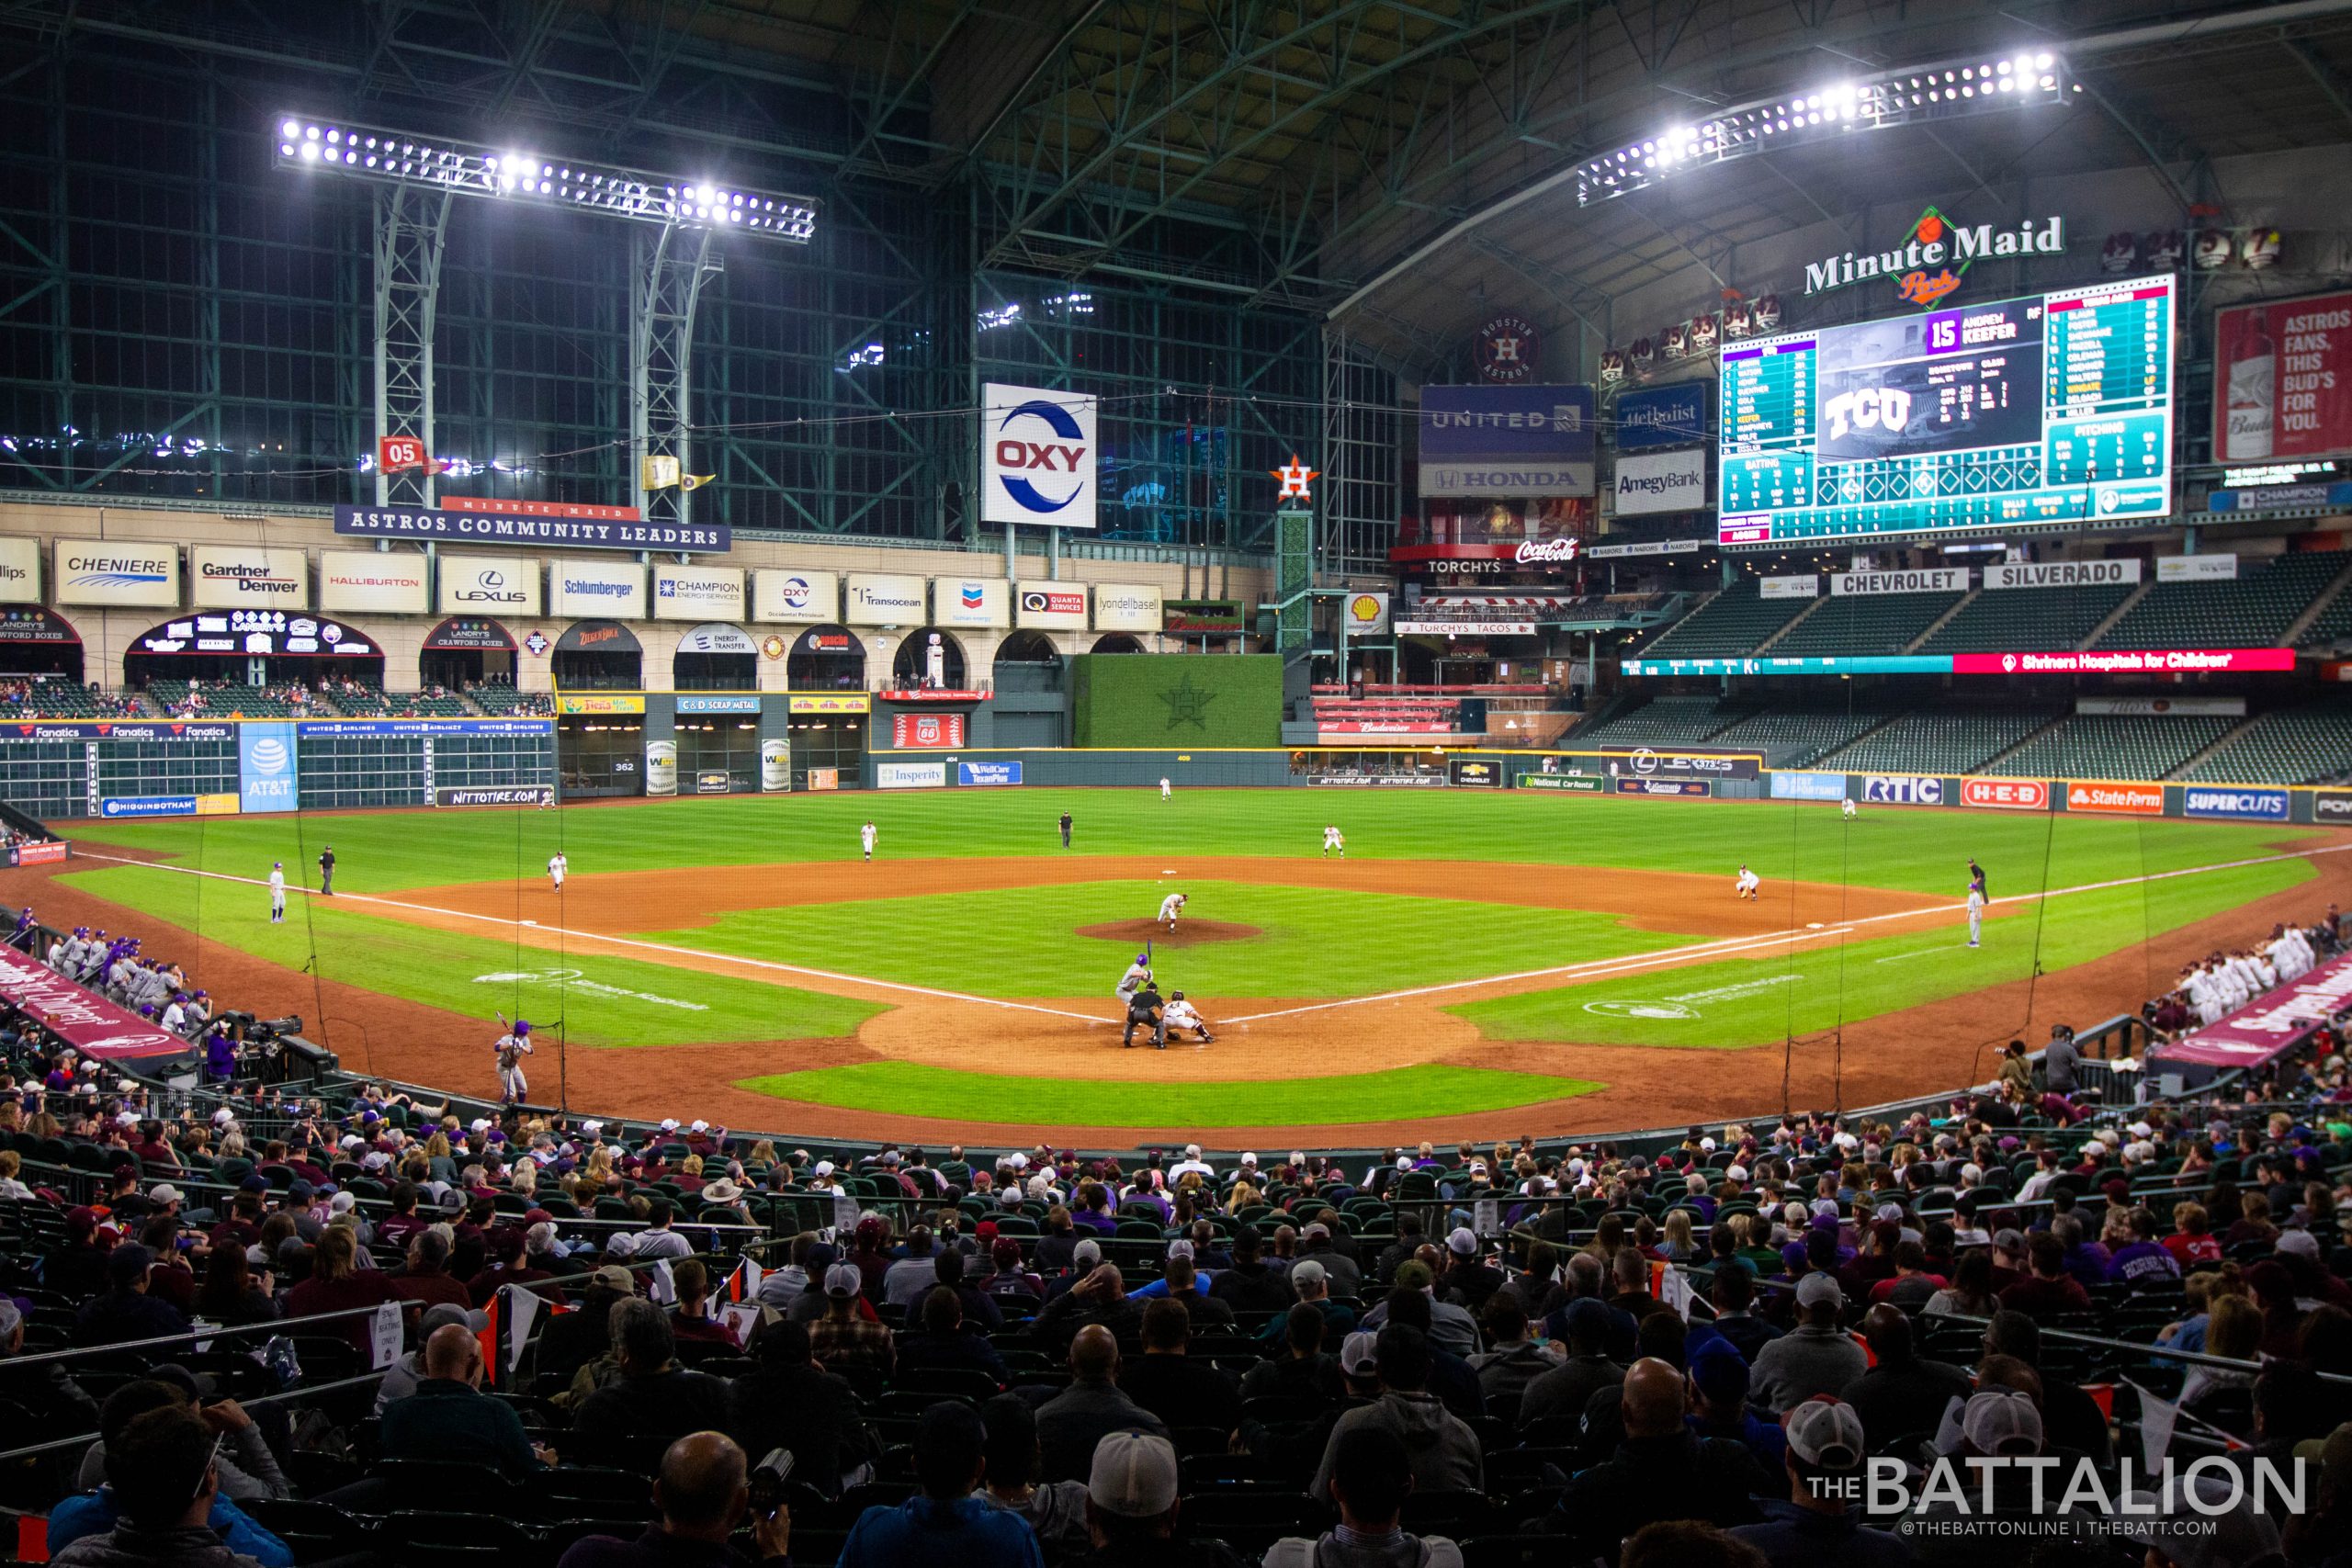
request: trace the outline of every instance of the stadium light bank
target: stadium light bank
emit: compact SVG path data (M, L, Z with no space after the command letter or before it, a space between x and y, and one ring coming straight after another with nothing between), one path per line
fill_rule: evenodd
M477 197L527 202L673 227L748 232L791 243L808 243L813 236L820 204L812 197L703 181L681 180L615 165L556 162L531 153L283 114L273 124L275 159L279 166Z

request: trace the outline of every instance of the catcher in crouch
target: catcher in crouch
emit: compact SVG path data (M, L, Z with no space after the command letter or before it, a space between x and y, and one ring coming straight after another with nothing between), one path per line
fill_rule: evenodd
M1210 1032L1202 1017L1182 990L1173 990L1162 1011L1162 1035L1175 1035L1185 1030L1192 1030L1202 1043L1213 1043L1216 1037Z

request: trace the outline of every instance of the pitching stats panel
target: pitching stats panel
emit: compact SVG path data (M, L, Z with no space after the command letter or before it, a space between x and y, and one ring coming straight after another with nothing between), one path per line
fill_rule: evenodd
M1811 541L2165 514L2170 509L2173 389L2174 280L2165 276L1742 342L1722 353L1719 537L1724 545Z

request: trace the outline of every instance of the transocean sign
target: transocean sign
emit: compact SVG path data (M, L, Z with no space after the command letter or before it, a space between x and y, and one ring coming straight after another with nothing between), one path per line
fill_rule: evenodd
M1935 305L1958 288L1969 266L1977 259L2006 259L2063 253L2066 245L2064 220L2056 215L2025 220L2010 228L1956 225L1931 207L1924 210L1900 245L1885 251L1849 251L1806 265L1803 292L1809 296L1878 278L1893 279L1905 301L1924 309Z

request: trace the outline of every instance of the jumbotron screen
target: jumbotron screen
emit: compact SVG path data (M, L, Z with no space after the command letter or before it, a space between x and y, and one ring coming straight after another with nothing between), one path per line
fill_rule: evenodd
M1725 545L1794 543L2161 515L2170 511L2175 281L2167 275L1744 341L1722 352L1718 539Z

